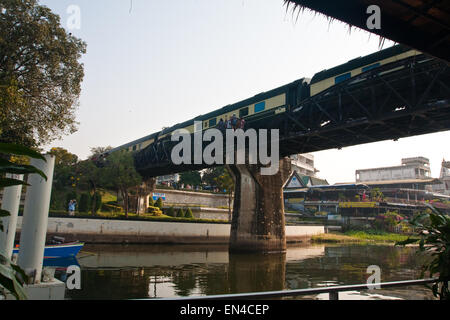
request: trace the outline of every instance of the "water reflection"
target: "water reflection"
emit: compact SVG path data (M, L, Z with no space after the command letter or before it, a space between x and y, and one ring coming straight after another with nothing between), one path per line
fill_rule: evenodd
M366 273L368 265L379 265L382 271L382 281L408 280L418 278L423 259L417 255L415 248L398 248L390 246L341 246L307 245L288 248L286 254L254 255L244 254L229 254L227 246L150 246L86 245L77 259L82 271L81 285L82 289L66 291L66 297L70 299L133 299L207 295L308 288L333 285L354 284L365 283L369 275ZM429 299L433 297L428 289L423 287L399 289L342 293L340 299L377 299L384 298ZM295 298L299 299L328 299L328 294Z

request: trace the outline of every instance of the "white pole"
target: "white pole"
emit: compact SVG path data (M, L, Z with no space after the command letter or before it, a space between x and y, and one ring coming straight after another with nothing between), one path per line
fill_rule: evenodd
M1 209L8 211L11 215L1 219L3 224L3 231L4 232L0 231L0 249L5 253L6 257L11 258L13 250L14 243L17 224L18 213L20 204L21 193L22 189L22 185L16 185L4 189ZM18 180L23 180L23 175L6 174L6 177Z
M37 159L32 159L30 164L43 171L47 177L47 181L38 174L30 174L28 182L31 186L27 187L20 241L20 246L18 260L18 264L30 277L35 279L30 282L36 284L40 283L43 263L45 245L48 222L48 216L50 204L50 199L52 186L55 157L50 155L45 155L47 162Z

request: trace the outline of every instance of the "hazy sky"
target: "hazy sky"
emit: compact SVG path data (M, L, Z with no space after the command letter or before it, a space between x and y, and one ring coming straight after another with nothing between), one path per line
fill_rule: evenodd
M60 15L63 26L72 21L73 11L68 13L69 6L76 5L80 10L80 28L69 31L87 42L87 53L82 60L85 66L85 74L77 117L80 123L78 132L46 147L62 147L84 159L89 155L91 146L118 146L183 121L304 77L311 77L317 72L346 62L351 59L378 51L379 38L354 28L349 34L347 26L338 22L328 23L326 18L306 12L299 15L287 12L282 0L188 0L166 1L140 0L46 0L41 2ZM403 139L396 142L388 141L314 153L316 166L320 171L319 176L328 179L329 183L354 181L355 169L399 165L402 157L423 156L430 158L433 176L438 177L442 158L450 159L450 131ZM386 42L384 47L391 46L392 42Z

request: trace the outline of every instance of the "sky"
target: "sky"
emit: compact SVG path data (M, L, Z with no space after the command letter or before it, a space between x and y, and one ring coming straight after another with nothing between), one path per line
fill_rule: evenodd
M86 70L77 112L78 131L45 147L62 147L84 159L88 157L92 147L121 145L176 124L304 77L311 77L316 73L379 50L379 37L355 28L350 31L345 24L338 22L330 23L325 17L306 11L298 15L285 7L282 0L183 0L165 1L143 0L41 0L40 4L47 6L61 16L61 23L69 32L87 42L87 52L81 60ZM450 159L450 131L402 139L396 142L387 141L313 153L319 177L326 179L331 183L355 181L355 170L359 169L399 165L403 157L422 156L429 158L433 177L438 177L442 158ZM392 46L392 42L386 41L384 47Z

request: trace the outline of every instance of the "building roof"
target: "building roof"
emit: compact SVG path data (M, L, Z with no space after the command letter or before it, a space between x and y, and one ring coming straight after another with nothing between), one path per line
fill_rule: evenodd
M290 177L285 185L284 189L297 189L303 187L304 187L307 185L304 181L300 175L298 175L297 171L294 170Z

